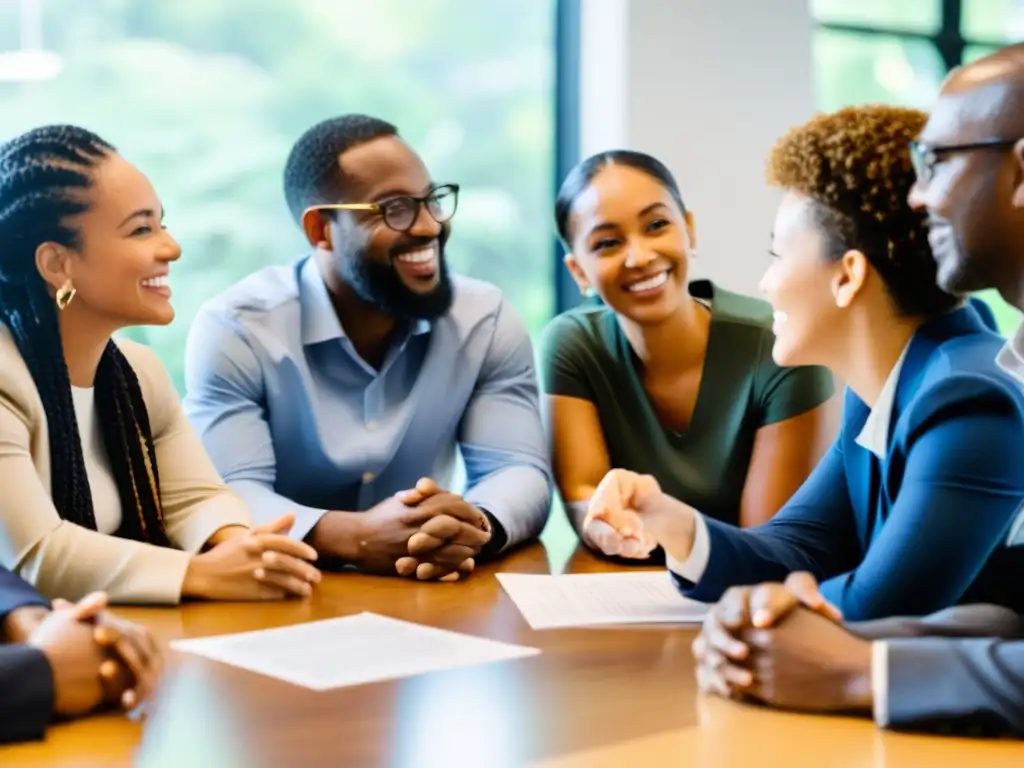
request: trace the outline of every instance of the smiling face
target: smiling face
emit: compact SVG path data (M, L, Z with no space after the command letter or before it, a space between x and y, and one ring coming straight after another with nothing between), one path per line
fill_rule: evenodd
M166 325L174 319L174 311L170 302L170 265L180 257L182 249L162 225L162 205L148 178L120 155L111 153L91 169L92 185L88 192L90 209L67 222L79 232L79 248L73 249L51 243L41 244L37 250L37 268L55 291L70 283L77 293L66 311L69 317L98 320L114 329L135 325Z
M786 192L778 208L774 226L770 265L763 276L760 287L773 308L775 316L773 328L775 341L772 352L774 361L781 366L791 366L827 363L837 348L841 348L845 322L843 306L848 306L853 296L846 296L852 286L844 271L852 267L855 276L858 266L850 262L860 259L862 269L867 268L863 255L851 253L848 258L837 261L829 259L829 243L825 232L814 216L813 202L806 196L791 190Z
M574 202L570 218L571 252L565 262L582 291L592 287L613 310L629 319L642 324L657 324L679 308L687 293L688 260L693 244L692 220L679 207L668 190L650 175L629 166L612 164L600 170Z
M999 67L993 64L989 70L970 69L949 78L919 138L926 155L922 174L910 193L910 205L928 213L929 239L938 267L937 282L945 291L963 293L993 287L1014 299L1024 280L1021 275L1024 258L1024 194L1022 182L1021 141L1016 148L1001 145L980 148L956 149L963 146L998 139L1019 139L1018 129L999 124L999 118L1017 98L1014 78L1000 79ZM973 72L981 78L975 84ZM928 151L933 147L941 148L938 152Z
M387 136L368 141L345 151L339 158L339 167L345 182L344 198L336 201L345 204L375 204L388 208L387 212L366 210L344 210L307 213L304 225L313 245L331 250L334 272L364 301L389 315L406 318L434 318L446 313L452 302L452 288L444 256L444 247L450 233L449 223L439 223L430 211L430 206L420 206L416 212L400 210L402 206L414 206L406 197L428 197L438 190L421 159L397 136ZM414 216L411 226L399 231L388 224L403 221L409 212ZM440 213L455 200L439 197L434 208ZM331 222L327 229L314 218L325 217Z

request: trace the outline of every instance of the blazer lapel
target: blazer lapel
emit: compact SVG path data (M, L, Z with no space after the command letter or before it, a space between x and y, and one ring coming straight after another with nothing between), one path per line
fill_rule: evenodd
M927 362L937 347L955 337L971 334L989 332L973 308L966 306L933 318L921 326L912 339L901 371L892 413L889 423L887 442L890 446L895 427L906 406L916 394L917 386L927 367Z
M873 454L856 443L856 437L866 420L870 411L867 405L848 389L844 409L844 426L842 435L848 490L859 539L865 549L870 535L870 523L873 518L879 480L879 462Z

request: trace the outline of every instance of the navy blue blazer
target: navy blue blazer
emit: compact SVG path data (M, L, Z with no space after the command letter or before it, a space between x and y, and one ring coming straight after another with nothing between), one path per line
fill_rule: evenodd
M781 580L792 571L809 570L821 583L822 593L850 620L925 614L962 602L987 602L1024 610L1024 546L1006 547L1010 527L1024 505L1024 388L996 365L995 358L1006 340L992 331L970 305L928 321L913 337L903 362L890 423L887 455L881 460L855 442L871 409L848 389L840 435L816 469L776 516L758 527L742 530L706 517L711 547L707 568L696 585L673 574L683 594L701 601L716 601L729 586Z
M52 671L43 653L37 649L26 645L6 645L0 647L0 742L15 741L41 738L51 719L54 695ZM36 605L47 606L48 602L25 581L0 566L0 628L4 623L8 614L21 607Z

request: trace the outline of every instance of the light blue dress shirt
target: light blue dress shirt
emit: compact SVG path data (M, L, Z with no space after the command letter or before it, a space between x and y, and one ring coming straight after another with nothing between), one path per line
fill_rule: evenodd
M255 519L262 524L290 511L297 516L291 535L303 539L327 510L363 511L428 476L448 488L460 450L466 467L466 501L490 513L503 526L509 546L538 536L548 517L553 483L541 419L532 345L523 321L494 285L454 275L454 302L449 312L438 320L416 322L390 349L379 371L359 357L338 320L314 260L307 255L289 266L270 267L251 275L203 306L191 327L187 345L185 409L223 478L250 506Z

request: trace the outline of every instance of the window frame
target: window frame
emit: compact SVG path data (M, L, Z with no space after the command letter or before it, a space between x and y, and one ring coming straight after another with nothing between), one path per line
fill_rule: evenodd
M581 159L580 131L581 115L580 95L581 81L581 56L582 0L555 0L555 115L554 190L556 196L563 179ZM553 238L552 278L554 286L555 314L559 314L578 304L582 296L563 263L566 250L555 232Z
M926 41L935 46L944 64L946 73L963 63L965 49L970 46L1004 47L1007 43L973 38L966 38L962 33L963 6L964 0L940 0L940 25L936 32L930 33L894 28L883 28L865 24L851 24L839 22L814 21L814 29L824 29L868 35L882 35L909 40Z

